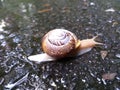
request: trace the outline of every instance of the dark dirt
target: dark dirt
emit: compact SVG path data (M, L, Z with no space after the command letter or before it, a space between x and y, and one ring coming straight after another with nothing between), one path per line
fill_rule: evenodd
M24 80L11 89L13 90L120 90L120 32L120 1L118 0L74 0L76 1L70 0L39 0L41 1L33 0L24 0L26 1L18 0L19 1L13 0L1 0L0 3L0 90L10 90L5 87L9 84L12 84L20 80ZM71 31L75 33L78 38L83 39L90 38L98 34L99 34L98 41L105 43L105 45L103 46L93 48L92 51L81 56L76 58L65 60L53 62L45 62L40 64L36 64L28 60L27 57L34 54L42 53L41 44L41 39L45 33L46 33L50 30L57 28L64 28Z

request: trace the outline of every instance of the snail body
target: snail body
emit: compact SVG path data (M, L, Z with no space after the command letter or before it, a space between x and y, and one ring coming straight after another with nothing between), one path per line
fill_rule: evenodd
M93 39L87 39L81 40L77 38L75 34L67 30L63 29L56 29L49 31L42 39L42 48L44 52L44 53L36 55L29 56L28 59L32 61L34 61L38 63L46 61L52 61L66 57L74 57L80 55L81 55L88 52L96 45L102 45L102 43L96 42L95 39L96 37L91 38Z

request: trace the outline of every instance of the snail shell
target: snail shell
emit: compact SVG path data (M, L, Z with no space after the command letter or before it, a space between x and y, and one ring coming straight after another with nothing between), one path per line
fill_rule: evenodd
M76 35L71 32L67 30L61 29L57 29L57 30L55 29L53 30L52 30L45 35L42 40L42 47L44 52L53 57L57 58L61 58L65 57L74 50L76 49L78 43L78 39L77 39Z

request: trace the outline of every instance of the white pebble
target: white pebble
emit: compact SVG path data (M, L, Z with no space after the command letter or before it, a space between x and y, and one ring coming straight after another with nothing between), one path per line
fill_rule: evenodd
M112 8L108 8L110 9L106 9L105 12L114 12L116 11Z

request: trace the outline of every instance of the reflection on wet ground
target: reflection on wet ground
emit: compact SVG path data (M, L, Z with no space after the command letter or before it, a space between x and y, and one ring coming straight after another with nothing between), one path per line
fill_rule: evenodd
M15 90L119 90L120 88L120 48L119 50L120 44L120 2L119 0L78 0L74 1L70 0L39 0L41 1L33 0L23 0L25 1L20 0L16 1L17 0L0 0L0 90L14 89ZM56 62L46 62L39 64L33 63L35 62L31 62L26 58L30 55L42 53L41 44L41 39L44 34L50 30L56 28L64 28L73 32L81 39L88 38L92 37L98 34L100 34L99 40L105 43L107 45L100 47L96 47L90 52L81 56L64 62L64 60Z

